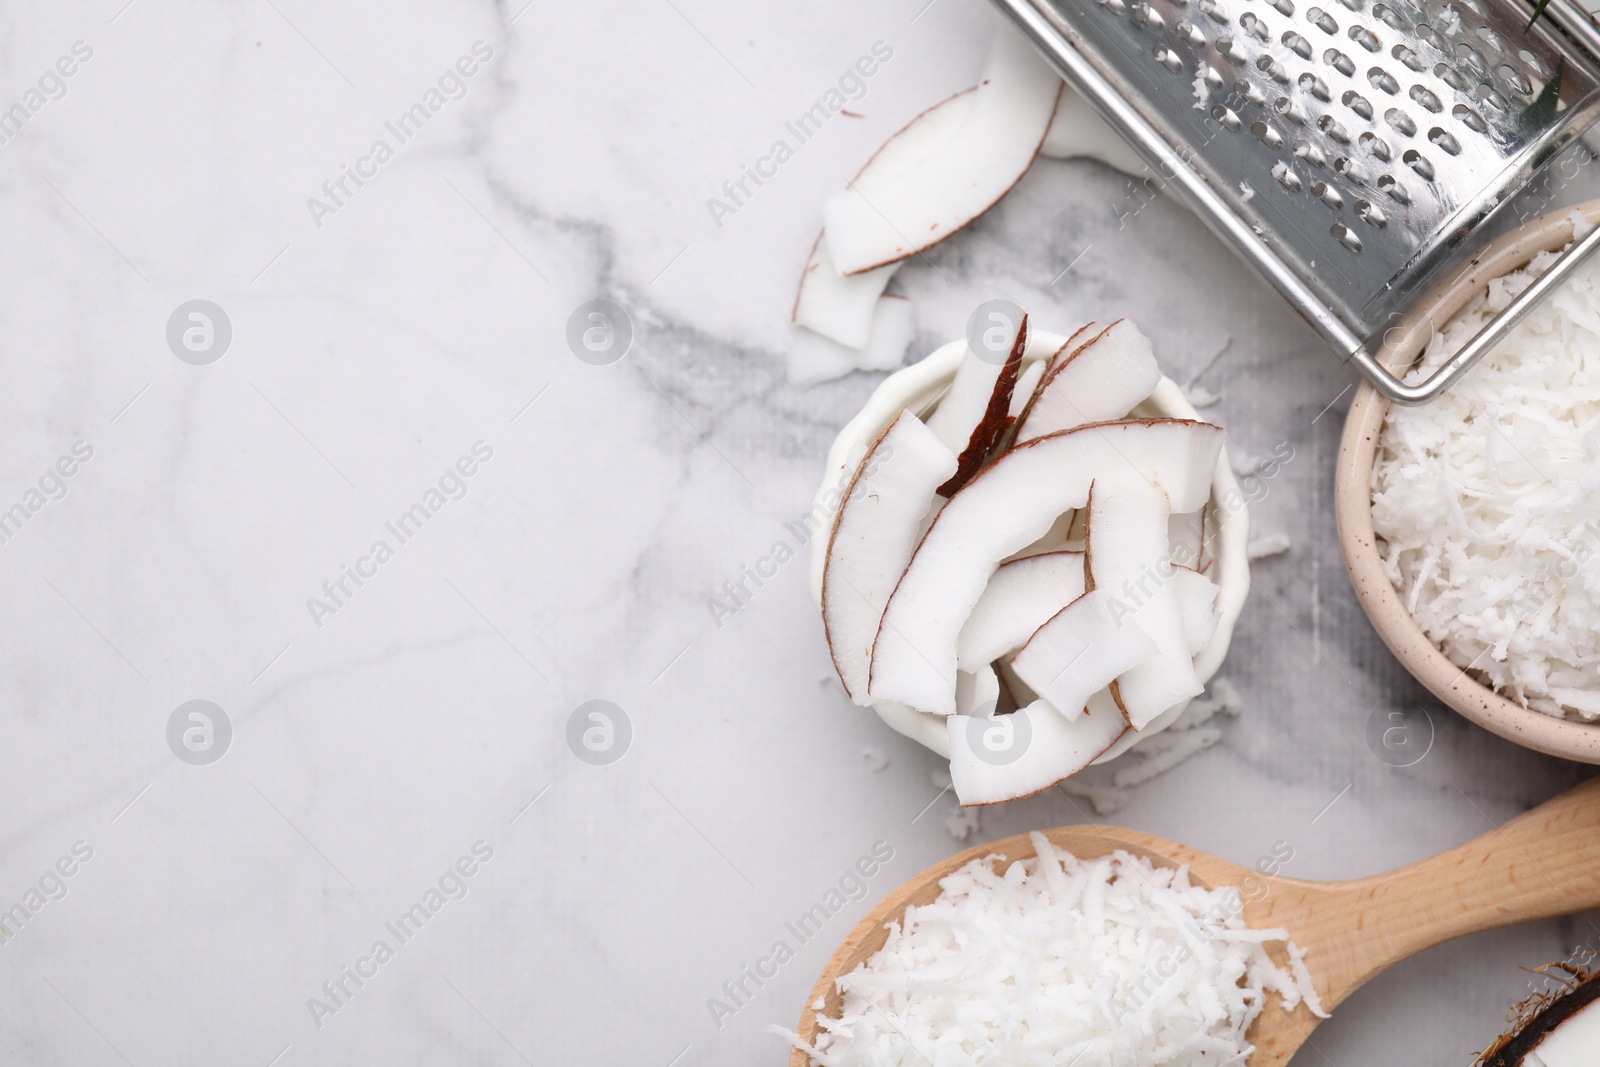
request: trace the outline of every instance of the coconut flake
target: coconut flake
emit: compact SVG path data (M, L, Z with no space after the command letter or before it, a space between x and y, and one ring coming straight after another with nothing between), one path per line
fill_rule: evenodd
M889 924L885 946L837 983L843 1001L838 1018L821 1017L814 1047L785 1030L780 1034L825 1067L924 1067L928 1065L1165 1064L1184 1067L1243 1063L1251 1053L1247 1032L1274 993L1288 1011L1303 1001L1321 1015L1299 947L1287 943L1288 971L1274 963L1263 943L1288 941L1283 930L1253 930L1243 921L1237 890L1195 886L1187 868L1164 868L1124 852L1086 860L1058 850L1042 835L1034 833L1036 857L1007 864L995 855L976 860L941 880L939 897Z
M1453 663L1472 672L1508 699L1550 714L1600 720L1600 428L1600 261L1584 265L1451 389L1429 406L1390 409L1379 437L1372 475L1372 516L1384 569L1419 627ZM1542 256L1524 269L1496 279L1433 338L1411 380L1431 373L1542 273L1554 257Z
M1251 540L1247 547L1247 557L1252 561L1286 553L1291 549L1292 542L1288 536L1280 533L1266 536Z

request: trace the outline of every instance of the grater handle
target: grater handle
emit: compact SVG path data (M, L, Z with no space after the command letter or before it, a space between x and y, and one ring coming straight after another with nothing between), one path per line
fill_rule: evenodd
M1553 265L1444 364L1423 381L1408 385L1388 369L1385 358L1410 337L1404 336L1392 344L1385 340L1376 353L1369 351L1369 345L1362 345L1350 353L1349 359L1356 363L1370 383L1390 401L1404 405L1420 405L1432 400L1456 382L1477 362L1502 340L1600 248L1600 225L1565 250ZM1410 335L1404 326L1385 333L1385 339L1397 332ZM1431 331L1434 324L1425 320L1424 324Z

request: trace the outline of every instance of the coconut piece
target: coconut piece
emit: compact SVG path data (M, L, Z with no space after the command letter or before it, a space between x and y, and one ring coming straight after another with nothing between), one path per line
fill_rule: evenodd
M950 773L957 797L964 806L994 804L1031 795L1081 771L1113 745L1128 728L1122 715L1104 690L1077 720L1070 722L1045 700L1037 700L1012 714L983 718L955 715L949 718L951 762Z
M1060 610L1038 629L1010 662L1018 677L1071 721L1076 720L1092 694L1111 685L1121 675L1158 653L1159 647L1134 621L1115 617L1116 601L1108 592L1101 590L1087 592Z
M957 644L959 669L970 672L1024 645L1037 629L1084 592L1083 556L1081 552L1057 551L1012 560L998 567L961 629Z
M1056 159L1091 158L1130 175L1140 175L1148 169L1143 160L1082 96L1068 86L1063 89L1050 125L1040 148L1040 155Z
M836 269L824 234L819 234L803 274L792 313L792 321L852 349L867 348L876 304L897 264L845 277ZM858 184L884 181L911 170L949 143L971 112L976 96L975 87L949 97L918 115L888 139L864 164L853 180Z
M1503 1035L1476 1060L1476 1067L1593 1067L1596 1049L1600 1049L1600 975L1570 961L1542 966L1535 971L1557 979L1563 988L1534 992L1509 1013L1515 1028Z
M899 367L915 332L914 303L907 297L891 294L876 300L869 340L865 348L860 350L848 347L803 327L793 331L794 343L788 356L788 378L794 388L804 388L859 370L893 370Z
M1022 442L1072 427L1124 417L1153 391L1161 378L1150 341L1133 324L1123 319L1073 349L1047 372L1019 420L1015 440Z
M1219 622L1215 608L1219 587L1207 577L1195 570L1182 566L1173 568L1172 579L1181 613L1190 656L1199 655L1214 635Z
M958 458L957 472L937 490L941 496L952 496L975 475L994 451L1001 437L1010 428L1011 418L1008 414L1027 343L1029 318L1025 312L1022 317L1005 362L1000 368L984 411Z
M958 671L956 687L956 701L959 714L974 716L986 716L994 713L999 704L1000 686L998 677L992 665L983 663L975 672Z
M1044 535L1063 512L1087 505L1090 486L1097 476L1137 472L1162 486L1178 511L1196 510L1209 497L1212 477L1224 435L1220 427L1198 421L1161 419L1097 424L1052 434L1015 447L986 468L945 505L919 544L890 599L873 650L869 692L872 697L895 700L931 714L953 714L958 635L999 563Z
M823 206L824 227L837 269L849 276L905 259L957 233L1004 196L1030 167L1051 121L1063 83L1021 33L1004 25L998 29L970 115L950 142L908 173L878 181L861 181L830 197Z
M822 590L822 617L836 669L850 699L864 706L870 703L866 696L870 654L885 605L918 542L923 517L936 499L935 488L955 470L955 458L914 415L902 410L861 461L845 493L830 536Z
M1195 671L1175 583L1162 570L1171 571L1167 533L1170 514L1169 499L1160 479L1139 476L1120 471L1095 481L1091 494L1085 561L1086 586L1108 593L1110 618L1124 626L1135 624L1157 645L1157 651L1119 675L1110 689L1134 730L1141 730L1165 711L1204 691Z
M1036 361L1024 369L1019 376L1013 392L1008 410L1010 421L1014 422L1025 408L1047 369L1047 363L1043 361Z
M1175 564L1196 569L1200 569L1204 530L1204 509L1194 512L1172 515L1169 521L1168 536L1172 549L1171 559Z

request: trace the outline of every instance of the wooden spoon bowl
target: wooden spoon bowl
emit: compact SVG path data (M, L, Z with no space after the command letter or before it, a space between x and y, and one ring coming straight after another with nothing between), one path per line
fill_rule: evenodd
M1241 887L1245 923L1254 928L1283 927L1303 950L1323 1007L1330 1012L1368 980L1409 956L1453 938L1515 923L1565 915L1600 906L1600 779L1595 779L1550 801L1461 846L1406 867L1364 879L1328 883L1262 876L1256 871L1142 831L1087 825L1043 831L1055 847L1088 860L1120 849L1163 866L1188 866L1195 881L1211 887ZM796 1032L809 1043L817 1041L819 1016L837 1017L842 1001L837 982L878 951L887 940L886 924L900 920L908 907L931 903L939 894L939 880L975 859L1000 855L1003 864L1036 856L1027 834L968 849L924 871L892 892L849 934L824 969L807 1002ZM1252 1027L1250 1067L1283 1067L1321 1021L1303 1005L1287 1013L1274 997ZM809 1056L796 1048L790 1067L808 1067ZM822 1011L809 1007L821 998Z

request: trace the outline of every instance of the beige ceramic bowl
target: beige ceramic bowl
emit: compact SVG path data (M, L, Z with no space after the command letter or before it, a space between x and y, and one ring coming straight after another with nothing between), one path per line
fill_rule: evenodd
M1476 681L1444 656L1414 622L1384 571L1377 551L1371 511L1371 475L1379 435L1390 404L1369 385L1362 386L1346 419L1336 474L1336 513L1344 554L1358 599L1385 643L1400 661L1431 692L1463 716L1498 735L1533 750L1591 764L1600 764L1600 725L1558 718L1513 703ZM1384 362L1393 368L1408 366L1421 354L1432 331L1428 323L1445 324L1495 278L1521 267L1541 251L1557 251L1573 239L1568 210L1539 219L1498 239L1435 290L1401 331L1407 340L1385 351ZM1591 201L1578 207L1590 222L1600 224L1600 201Z

